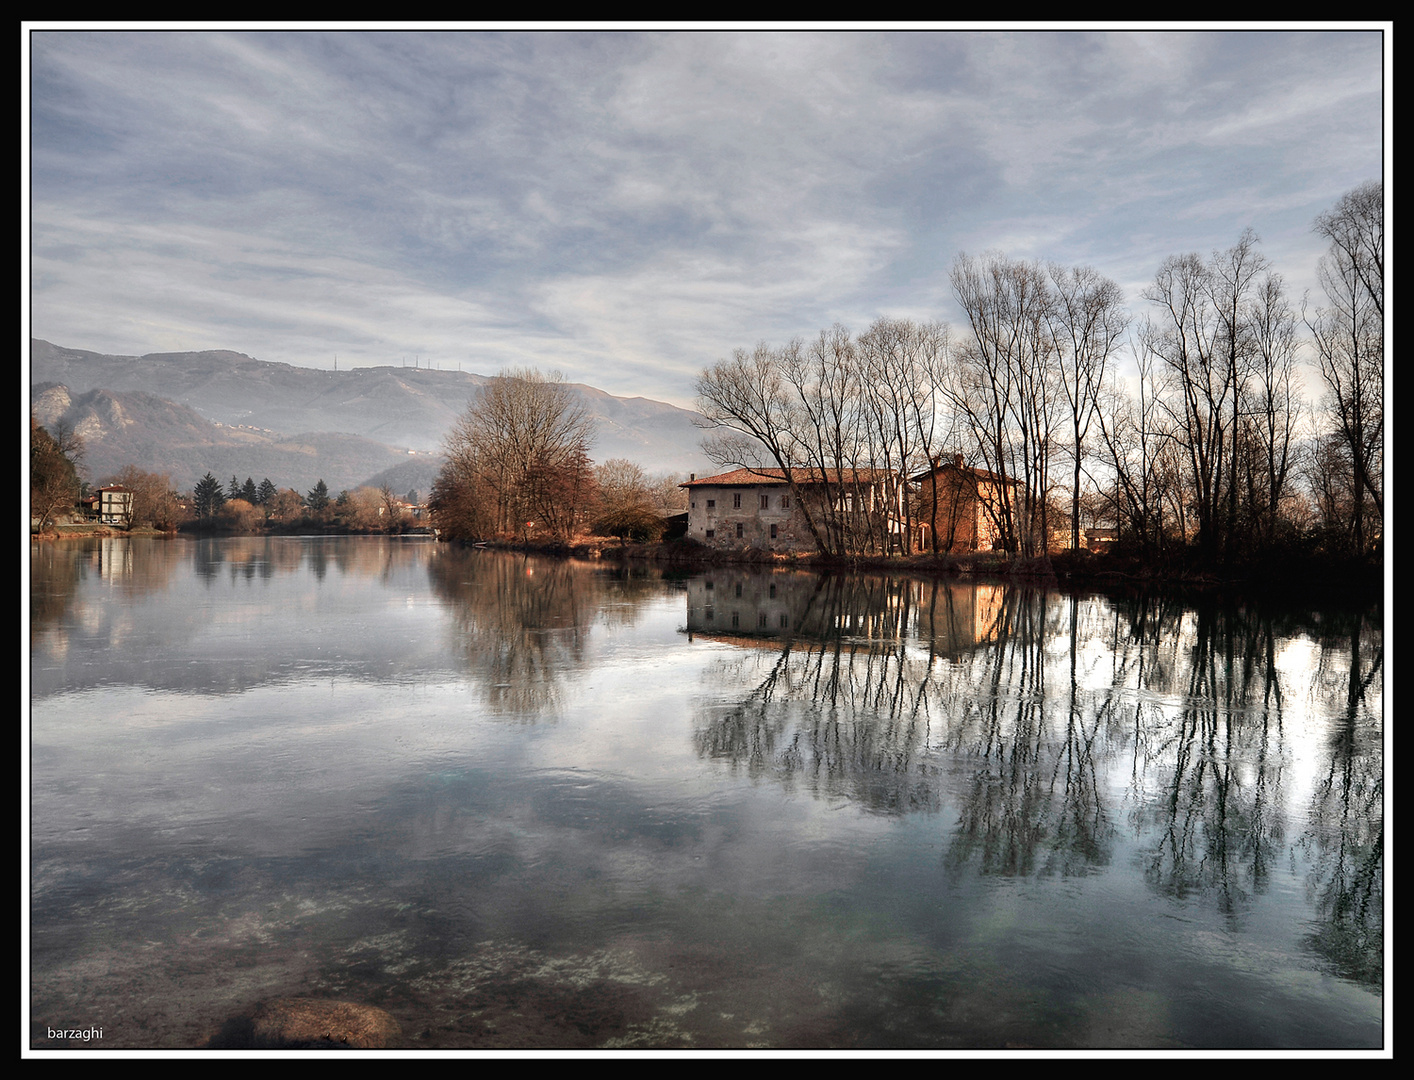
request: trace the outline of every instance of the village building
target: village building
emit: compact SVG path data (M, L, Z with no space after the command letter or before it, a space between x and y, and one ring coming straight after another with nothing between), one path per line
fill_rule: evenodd
M91 497L93 501L93 511L101 524L128 527L132 524L134 493L132 489L118 485L97 488Z
M838 552L900 547L904 526L902 477L883 469L839 469L824 474L814 469L793 470L794 488L782 470L744 468L700 479L694 478L681 485L689 494L687 537L711 547L723 549L753 548L775 552L804 552L818 549L800 499L809 500L809 514L829 549Z
M959 453L949 462L935 462L932 469L911 478L918 487L915 520L919 530L918 551L933 551L936 534L936 551L946 553L993 550L1002 547L1004 512L1009 505L1015 522L1017 481L967 464Z

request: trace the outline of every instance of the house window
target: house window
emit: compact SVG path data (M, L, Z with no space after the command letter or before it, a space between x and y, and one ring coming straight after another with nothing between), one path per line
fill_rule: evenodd
M742 596L743 587L741 583L737 583L735 587L735 594L738 598Z
M783 629L788 628L789 624L788 614L781 614L779 618L779 626Z
M738 509L741 507L741 494L738 492L733 493L733 508Z
M769 598L775 598L777 594L776 590L777 588L775 584L771 584L769 587Z
M769 495L763 493L760 497L760 510L769 510Z
M790 509L790 497L788 495L782 496L781 503L781 509L786 510Z
M736 538L743 538L743 524L739 522L736 525Z
M714 582L711 580L707 580L705 583L705 590L714 590Z
M696 508L696 502L694 501L692 502L691 503L691 508L694 509Z
M758 628L763 629L767 628L767 617L766 613L762 612L758 614Z
M731 616L731 624L734 628L739 626L739 613L733 612Z
M770 526L770 538L773 540L777 539L777 524L773 523Z
M715 499L710 499L706 501L706 508L711 509L716 507Z
M705 537L710 539L715 537L715 529L706 529L705 532Z

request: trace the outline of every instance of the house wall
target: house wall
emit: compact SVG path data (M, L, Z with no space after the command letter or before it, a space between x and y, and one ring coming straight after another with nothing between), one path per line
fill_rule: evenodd
M978 510L976 482L953 470L932 473L921 485L917 518L919 523L929 529L936 528L937 547L940 552L959 552L976 550L978 543ZM932 550L933 539L929 537L922 542L925 550Z
M937 505L936 522L939 552L961 552L992 549L1000 543L1000 533L987 506L998 506L1001 499L1001 486L993 481L979 480L969 471L948 466L934 472L921 482L916 520L921 526L934 527L934 501ZM922 545L924 550L931 550L932 540L925 538Z
M738 550L745 547L784 552L813 550L816 545L798 505L783 505L790 497L790 488L784 484L756 485L695 485L689 489L689 537L712 548ZM770 528L775 525L777 535L772 539ZM763 497L768 505L761 506Z
M99 490L99 519L102 524L126 525L130 524L133 494L129 491Z

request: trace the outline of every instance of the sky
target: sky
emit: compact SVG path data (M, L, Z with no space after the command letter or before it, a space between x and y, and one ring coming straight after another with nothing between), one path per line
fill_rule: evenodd
M812 337L837 322L859 332L881 316L966 323L948 282L959 252L1093 266L1122 286L1132 312L1166 256L1230 248L1249 226L1297 302L1308 289L1317 303L1315 217L1360 183L1384 175L1387 28L1234 30L564 30L82 30L29 25L29 333L62 346L118 354L229 348L265 360L322 368L414 363L488 374L519 366L553 371L611 392L692 406L696 376L735 349Z

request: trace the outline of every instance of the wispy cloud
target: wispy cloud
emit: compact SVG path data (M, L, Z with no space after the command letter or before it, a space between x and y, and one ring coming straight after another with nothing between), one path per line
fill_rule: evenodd
M1121 282L1142 282L1168 253L1225 246L1250 224L1262 234L1266 253L1298 286L1314 270L1310 220L1351 186L1381 171L1381 36L1374 32L1115 33L226 33L37 32L32 37L33 333L66 345L120 353L223 347L301 365L394 363L414 353L477 370L532 363L614 391L688 402L695 372L736 346L809 334L837 320L859 325L887 311L953 317L946 272L959 249L1092 264Z

